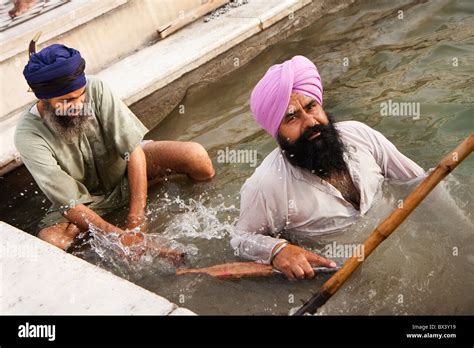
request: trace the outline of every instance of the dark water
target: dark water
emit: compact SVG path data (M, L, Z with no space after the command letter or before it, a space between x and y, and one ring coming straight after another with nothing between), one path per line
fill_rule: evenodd
M344 10L316 21L308 28L269 48L248 64L213 84L193 86L182 103L185 109L178 108L147 136L153 140L170 139L199 141L208 149L217 172L212 182L195 184L185 179L171 180L149 190L150 232L180 244L189 253L189 266L206 266L238 260L229 246L229 238L239 213L239 189L254 170L251 163L218 163L218 150L256 150L258 163L277 146L274 140L263 132L254 121L249 110L250 91L269 66L299 54L307 56L318 65L325 88L325 109L335 115L338 120L359 120L380 131L404 153L428 170L474 130L474 1L434 1L425 3L377 1L355 4ZM431 195L370 257L345 285L321 310L321 314L474 314L474 226L473 211L474 157L470 157L448 178L435 195ZM147 260L132 266L119 261L109 253L98 253L85 249L77 254L200 314L286 314L319 287L327 277L323 276L311 281L290 282L281 277L233 281L223 281L204 276L191 275L176 277L171 267L159 261ZM414 186L386 182L376 204L359 222L345 230L305 245L320 251L327 243L361 243ZM381 116L381 103L389 101L420 104L420 115ZM29 195L35 210L17 215L17 225L31 226L41 207L39 199ZM123 211L110 216L113 221L122 222ZM400 8L404 19L398 19Z

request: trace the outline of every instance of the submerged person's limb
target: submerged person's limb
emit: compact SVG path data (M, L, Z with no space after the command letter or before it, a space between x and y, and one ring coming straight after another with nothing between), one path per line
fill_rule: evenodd
M141 146L137 146L128 159L127 170L130 189L130 207L127 222L127 229L134 229L138 227L144 233L147 227L145 217L145 211L147 196L147 166L145 154Z
M66 222L58 223L48 227L42 229L38 234L38 238L39 238L63 250L67 250L81 231L77 226L72 223Z
M148 179L153 180L161 178L170 173L185 174L192 179L198 181L203 181L211 179L215 174L214 168L207 152L202 145L195 142L165 141L153 141L145 145L143 149L146 157Z

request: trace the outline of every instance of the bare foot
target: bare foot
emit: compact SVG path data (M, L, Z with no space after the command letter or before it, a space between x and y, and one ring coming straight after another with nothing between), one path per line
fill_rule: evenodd
M19 16L24 13L32 6L38 1L36 0L15 0L13 9L9 11L9 14L12 19Z

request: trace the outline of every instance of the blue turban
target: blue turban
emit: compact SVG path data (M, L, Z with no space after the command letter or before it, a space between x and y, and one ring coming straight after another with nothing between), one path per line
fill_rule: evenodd
M85 66L85 62L78 51L72 48L57 44L54 44L43 49L37 53L31 54L29 61L23 70L23 74L29 85L38 99L48 99L64 95L81 88L86 85L86 81L84 72Z

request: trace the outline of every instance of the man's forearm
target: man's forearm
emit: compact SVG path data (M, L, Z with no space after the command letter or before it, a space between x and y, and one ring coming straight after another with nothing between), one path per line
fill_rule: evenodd
M144 238L142 233L127 232L114 225L109 223L103 219L91 209L81 204L65 212L64 216L82 231L87 231L92 224L94 226L104 233L117 233L121 235L120 238L121 243L126 246L143 243Z
M130 189L130 199L129 224L133 218L143 218L146 204L147 194L147 179L146 158L141 146L137 146L130 156L127 169Z
M286 240L272 237L264 234L247 232L239 230L235 230L232 236L230 243L233 249L237 252L240 257L264 263L270 264L272 257L272 252L279 243L286 242Z
M114 225L109 223L103 219L91 209L82 204L68 210L64 213L64 217L77 226L80 230L84 231L88 230L90 225L93 225L105 233L109 233L113 232L118 233L123 233L124 231L118 227Z

